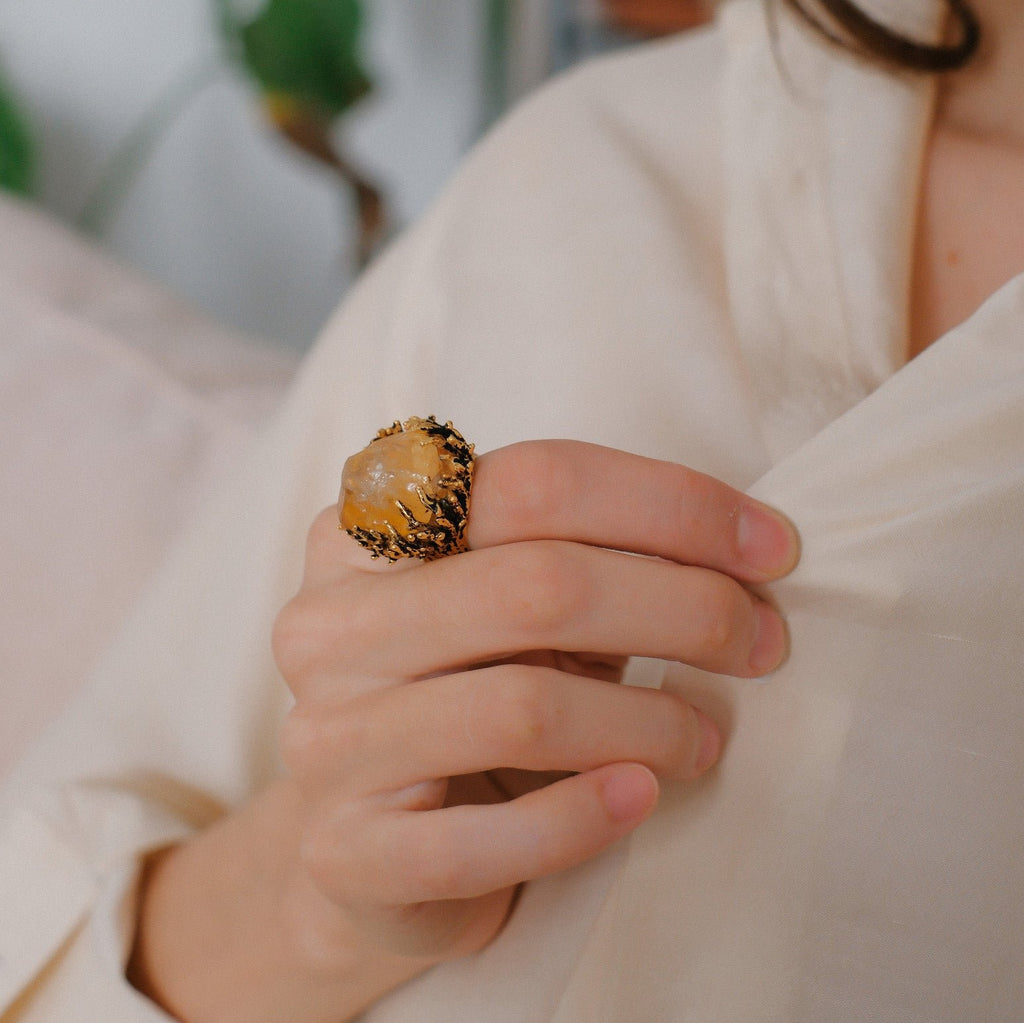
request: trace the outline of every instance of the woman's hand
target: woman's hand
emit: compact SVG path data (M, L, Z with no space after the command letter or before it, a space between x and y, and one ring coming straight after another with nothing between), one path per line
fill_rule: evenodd
M338 530L336 509L326 509L310 531L303 586L276 622L274 654L297 702L283 736L284 757L306 803L301 856L315 888L384 951L433 959L465 954L486 944L501 926L519 883L571 867L593 856L644 820L657 801L657 778L688 779L707 769L719 755L720 734L708 718L671 694L610 684L630 654L669 658L730 675L755 676L773 669L785 654L785 631L777 613L742 586L788 572L796 558L796 536L784 520L721 483L678 466L576 442L533 442L498 450L478 459L468 535L471 551L442 561L382 566Z
M637 826L655 806L659 779L692 779L716 761L722 740L710 719L670 693L615 685L628 655L662 656L730 675L755 676L772 670L785 655L785 630L778 614L743 586L783 576L797 560L797 538L786 521L728 486L678 466L576 442L528 442L493 452L477 460L466 553L431 563L379 564L338 529L336 509L325 510L310 530L302 589L280 614L274 633L275 655L296 700L281 741L290 775L193 840L152 858L141 888L140 924L129 974L137 986L188 1023L305 1021L338 1023L438 961L472 952L488 943L504 924L519 883L583 863Z

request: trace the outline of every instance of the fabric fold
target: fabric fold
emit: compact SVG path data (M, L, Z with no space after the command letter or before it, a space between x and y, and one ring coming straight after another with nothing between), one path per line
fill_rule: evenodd
M597 920L588 952L556 1019L786 1020L790 1023L886 1018L899 1007L912 1006L917 1019L947 1019L950 1005L975 1020L1009 1021L1001 1008L1020 996L1018 935L1024 932L1024 905L1004 895L1024 887L1023 820L1012 810L1024 788L1024 616L1017 595L1024 557L1019 538L1024 511L1024 352L1017 340L1024 279L1003 288L977 315L772 469L752 492L792 515L805 539L801 566L771 591L791 623L792 657L767 686L718 678L675 665L667 668L665 684L710 708L731 727L726 754L712 778L666 793L657 815L635 834L616 886L617 898ZM638 947L628 935L659 935L662 941Z

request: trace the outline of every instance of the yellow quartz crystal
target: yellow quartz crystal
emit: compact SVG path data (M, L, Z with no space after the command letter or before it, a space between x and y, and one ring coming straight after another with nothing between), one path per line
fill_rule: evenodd
M363 450L348 458L343 469L339 509L340 525L376 556L384 556L390 561L409 556L429 560L465 549L464 537L473 462L473 449L449 423L441 425L433 418L413 417L384 430Z

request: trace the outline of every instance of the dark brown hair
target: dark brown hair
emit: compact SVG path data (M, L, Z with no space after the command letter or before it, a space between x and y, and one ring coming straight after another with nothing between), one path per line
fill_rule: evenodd
M901 35L862 11L852 0L783 0L786 4L831 41L861 54L905 70L934 73L958 69L966 64L976 51L980 38L980 28L976 17L967 0L945 0L957 24L956 38L950 44L929 44Z

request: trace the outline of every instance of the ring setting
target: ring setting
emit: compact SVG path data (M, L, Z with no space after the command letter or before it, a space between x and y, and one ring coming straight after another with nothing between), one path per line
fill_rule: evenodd
M405 557L430 561L467 550L466 535L474 461L474 448L449 421L441 425L433 415L426 418L412 417L380 430L368 446L350 457L344 465L339 503L339 525L374 557L385 557L390 563Z

